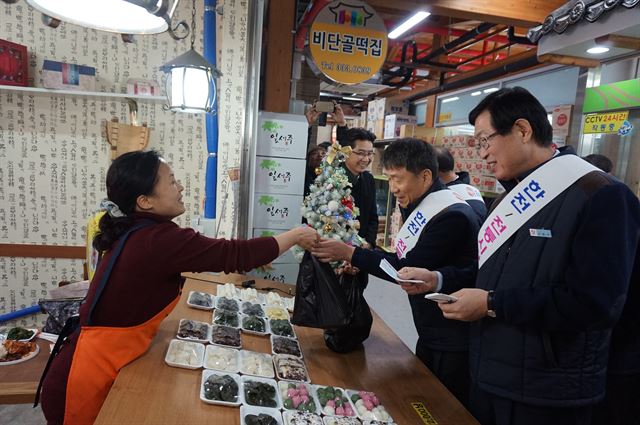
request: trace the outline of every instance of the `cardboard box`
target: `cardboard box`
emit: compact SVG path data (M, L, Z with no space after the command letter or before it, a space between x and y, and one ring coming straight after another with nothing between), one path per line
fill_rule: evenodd
M27 47L23 45L0 39L0 85L21 86L27 87L28 83L28 70L29 72Z
M266 194L281 194L302 195L304 190L305 171L306 161L302 159L294 159L271 157L257 156L255 168L255 192Z
M383 173L382 160L382 156L384 151L384 147L375 147L374 149L375 153L371 165L371 173L375 176L384 174Z
M95 68L87 66L66 63L48 60L45 60L43 64L43 84L45 88L56 89L62 89L82 91L95 91L96 73Z
M257 137L256 155L290 158L306 159L307 142L308 134L308 123L304 115L284 114L280 113L260 112L259 117L259 125Z
M253 238L260 237L274 236L284 232L286 230L276 229L269 229L253 228ZM285 263L289 264L298 263L291 250L288 250L271 262L275 264Z
M272 264L251 271L250 274L259 278L267 280L295 285L296 284L299 268L299 264L272 263Z
M303 195L290 195L266 194L256 193L254 197L254 218L253 227L260 228L288 230L301 224L301 207L303 199Z
M384 126L385 122L383 119L379 119L375 121L373 132L376 136L376 139L384 139Z
M414 116L398 114L392 114L385 117L384 134L385 139L397 137L401 137L400 136L401 125L412 124L416 124L418 119Z
M127 94L130 94L138 96L161 96L162 94L157 83L151 81L139 79L129 79L127 82Z
M366 116L367 120L367 123L372 122L374 122L377 118L377 100L370 100L368 103Z
M393 114L408 114L408 103L400 100L395 100L391 98L381 98L375 100L376 112L376 119L383 119L386 115Z

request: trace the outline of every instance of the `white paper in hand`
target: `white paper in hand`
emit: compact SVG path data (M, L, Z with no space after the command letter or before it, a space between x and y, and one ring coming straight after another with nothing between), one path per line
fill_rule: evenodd
M392 278L398 282L415 284L418 283L425 283L420 280L412 280L402 279L398 277L398 273L394 267L385 259L382 259L380 263L380 268Z

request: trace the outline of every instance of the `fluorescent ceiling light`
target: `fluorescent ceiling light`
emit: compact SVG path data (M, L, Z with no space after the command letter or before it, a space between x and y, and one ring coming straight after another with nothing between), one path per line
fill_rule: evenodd
M348 100L356 101L360 101L364 100L362 98L350 97L344 97L341 99Z
M402 23L388 34L388 38L393 39L397 38L422 21L430 15L430 12L420 11Z
M474 91L476 92L472 92L471 95L472 96L477 96L482 94L482 91Z
M492 88L485 89L482 91L486 94L495 92L499 90L499 88L495 87L490 87Z
M454 97L447 98L442 100L442 103L446 103L455 101L459 100L459 97L456 96Z
M137 5L135 1L119 0L27 0L28 4L44 14L63 21L94 29L129 34L152 34L166 31L168 27L167 21L160 16L156 16L144 7ZM154 6L152 1L139 2L150 8L158 8L165 2L158 0ZM170 9L168 17L170 18L177 1Z
M586 50L586 53L595 55L596 54L602 54L608 52L610 49L608 47L600 46L596 46Z

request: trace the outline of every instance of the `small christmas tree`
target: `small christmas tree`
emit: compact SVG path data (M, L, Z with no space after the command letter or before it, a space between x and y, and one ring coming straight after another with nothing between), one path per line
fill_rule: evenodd
M356 217L360 214L351 195L351 186L345 169L341 166L351 151L351 147L341 147L338 143L334 143L329 149L328 153L320 165L315 171L317 176L310 188L310 192L304 200L301 210L309 225L316 229L322 238L333 238L354 246L362 246L362 239L358 236L359 222Z

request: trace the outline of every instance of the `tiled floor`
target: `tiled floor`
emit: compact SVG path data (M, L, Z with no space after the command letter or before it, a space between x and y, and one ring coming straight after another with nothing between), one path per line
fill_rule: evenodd
M365 292L365 296L370 306L387 324L411 350L415 352L415 346L417 339L417 334L414 326L407 295L396 285L372 276ZM45 423L41 408L33 408L29 403L20 405L0 405L0 424L23 425L41 425Z

